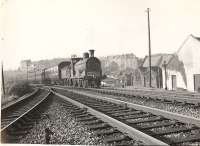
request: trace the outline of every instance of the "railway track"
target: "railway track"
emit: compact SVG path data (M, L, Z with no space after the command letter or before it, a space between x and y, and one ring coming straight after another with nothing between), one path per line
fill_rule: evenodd
M135 98L139 98L149 100L159 101L163 103L169 103L179 105L190 105L194 107L200 107L200 94L190 94L184 97L185 93L182 97L180 93L176 94L176 92L168 94L168 92L163 92L165 93L160 92L156 92L158 91L151 93L149 90L149 92L141 90L136 91L132 90L112 89L103 88L99 89L95 88L77 88L67 87L68 89L77 89L83 91L95 92L98 93L106 95L111 95L120 97ZM65 89L66 87L67 86L54 86L56 87L60 87Z
M160 99L148 98L140 96L141 97L135 96L125 96L109 94L93 91L93 89L86 89L78 88L79 92L80 91L82 91L98 96L103 96L128 102L140 105L142 105L163 110L170 112L176 113L184 115L189 116L196 118L200 118L200 105L198 104L193 104L185 102L175 102L163 99L161 101ZM69 88L65 86L54 86L52 87L57 87L65 89L71 89L76 90L77 88ZM94 90L96 90L95 88Z
M59 94L56 92L54 92L54 94L61 98L57 99L66 107L64 108L70 111L71 116L75 118L77 122L84 126L85 127L87 127L87 129L93 132L95 136L98 136L101 140L103 144L116 145L138 145L145 144L140 141L137 141L133 139L127 133L123 132L122 132L116 127L112 125L114 123L109 123L111 122L104 120L107 118L102 118L102 115L101 115L97 112L91 110L87 108L79 103ZM77 143L72 143L75 144Z
M148 99L159 101L165 103L174 103L178 105L182 105L186 104L192 105L195 107L199 107L200 105L200 94L192 94L188 93L188 94L180 92L180 93L173 92L169 92L163 91L165 92L157 91L147 91L139 89L135 90L120 89L114 88L99 88L101 89L95 88L75 88L78 89L84 91L89 91L103 94L108 95L112 95L122 97L134 98L135 97L150 100ZM69 87L56 85L58 86L54 86L56 87L66 88L71 89L75 89L71 87Z
M174 94L175 92L178 96L179 95L187 97L191 96L195 97L199 97L200 95L200 93L194 92L185 91L181 91L177 90L179 91L173 90L165 90L161 88L131 88L133 89L129 88L125 88L109 87L101 87L104 89L116 90L125 91L140 91L151 92L158 93L162 92L162 93L170 95L169 94L175 95Z
M149 99L160 100L163 102L168 102L184 104L192 104L198 106L200 105L200 94L196 93L187 93L172 91L163 91L149 90L135 89L133 90L113 88L103 88L97 89L99 88L76 88L82 90L86 90L96 92L103 94L113 95L117 96L132 97L139 97ZM71 88L72 90L72 87L68 87L66 88ZM57 86L60 87L62 86Z
M200 119L193 118L185 116L164 111L143 106L133 104L113 99L109 99L105 97L93 95L75 90L65 89L67 90L57 88L53 88L55 94L79 106L80 107L85 108L93 115L95 115L102 120L112 125L122 132L127 134L130 137L134 139L141 140L148 145L173 145L186 144L186 145L194 143L200 144ZM93 119L93 116L87 117L84 119L88 122Z
M44 103L49 95L50 95L50 92L47 90L43 90L39 89L37 92L29 97L26 98L1 110L1 139L2 143L16 143L16 141L23 137L23 135L27 134L27 131L32 128L32 126L34 122L34 120L38 119L38 112L43 109L40 109L39 111L38 107L40 107L42 103Z
M149 98L162 100L163 102L167 101L166 102L172 101L170 102L178 102L188 104L193 104L199 106L200 104L200 94L196 93L192 93L186 92L188 93L175 91L155 90L151 90L133 89L133 90L114 88L103 88L101 89L88 89L94 91L101 93L108 94L110 94L119 96L132 97L130 96L135 96L145 98Z

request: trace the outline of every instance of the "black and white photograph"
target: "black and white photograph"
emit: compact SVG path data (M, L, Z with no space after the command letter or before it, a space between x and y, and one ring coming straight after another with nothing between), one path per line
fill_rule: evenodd
M0 79L1 93L1 145L24 145L28 144L53 145L93 145L116 146L137 146L141 145L164 146L200 146L200 0L0 0L0 65L1 75Z

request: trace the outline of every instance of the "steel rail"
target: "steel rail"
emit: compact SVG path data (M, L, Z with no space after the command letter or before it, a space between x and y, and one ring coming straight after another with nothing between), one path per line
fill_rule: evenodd
M181 121L183 123L189 124L193 124L199 127L200 127L200 119L191 117L189 116L187 116L179 114L166 111L155 108L153 108L136 104L131 103L115 99L109 98L109 97L94 95L87 93L85 93L81 91L77 91L69 89L65 89L57 87L53 87L55 88L63 90L65 90L80 94L94 98L98 99L102 99L108 101L118 104L121 104L126 106L129 107L133 108L137 110L141 110L147 112L149 112L153 114L165 117L169 119Z
M198 96L196 97L200 98L200 93L187 91L175 91L167 90L156 88L152 89L154 88L135 88L131 89L123 88L117 88L113 87L115 88L109 87L102 87L102 89L116 90L125 91L141 91L148 92L161 93L161 92L165 94L170 94L174 95L174 91L176 94L176 95L189 96L195 96L193 97Z
M188 97L176 97L178 96L182 96L174 92L172 97L172 93L166 93L163 91L164 93L162 94L158 91L152 91L155 93L150 93L150 91L142 90L142 89L134 91L135 90L119 89L115 89L117 88L112 89L108 88L102 88L98 89L94 88L78 88L76 89L86 90L90 90L95 92L112 93L117 94L121 96L133 96L149 98L155 99L159 99L164 101L166 100L174 102L188 103L196 105L200 105L200 94L199 97L194 97L192 94L190 98ZM56 85L52 87L58 87L65 88L67 87L65 86ZM74 88L72 87L68 87L66 88L72 89ZM133 93L135 92L139 92L139 91L144 93Z
M189 103L197 105L200 104L200 97L195 97L191 96L190 98L188 97L178 97L176 96L181 96L183 95L179 95L175 93L174 92L173 96L171 92L170 95L167 93L162 94L161 92L155 93L153 93L153 94L146 91L140 90L140 92L144 92L142 93L133 93L135 92L134 90L130 91L132 90L123 90L117 89L119 90L115 89L114 90L112 89L94 89L90 88L89 90L96 91L109 92L121 94L126 94L126 95L142 97L158 99L164 100L168 100L173 102L174 101L178 101L184 103ZM137 92L139 92L139 91L135 91Z
M52 92L48 92L47 95L38 102L32 107L24 113L22 114L14 120L7 125L1 129L1 133L5 131L5 130L16 122L30 112L34 109L46 99L51 93Z
M145 144L150 145L169 145L159 140L144 133L138 130L123 123L102 113L96 110L77 101L71 99L66 96L60 94L54 91L52 91L54 94L74 104L82 108L86 108L88 112L89 112L93 115L94 115L103 121L108 123L113 126L117 127L121 132L126 133L132 138L138 140L142 140Z

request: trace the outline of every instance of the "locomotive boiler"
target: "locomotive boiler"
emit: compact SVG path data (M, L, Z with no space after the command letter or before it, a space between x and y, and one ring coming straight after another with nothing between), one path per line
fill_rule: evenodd
M71 62L66 62L59 66L60 74L60 80L62 80L63 84L68 86L81 87L87 88L88 87L100 87L102 74L101 63L99 59L95 57L94 56L94 50L89 50L90 52L90 56L87 52L83 54L83 58L77 57L73 57L71 58Z
M69 60L71 61L64 61L55 66L48 68L43 69L42 74L41 72L42 83L49 84L60 84L68 86L81 87L87 88L88 87L100 87L102 75L101 63L99 59L95 57L94 56L94 50L89 50L90 54L90 56L87 52L83 54L83 57L78 57L74 56Z

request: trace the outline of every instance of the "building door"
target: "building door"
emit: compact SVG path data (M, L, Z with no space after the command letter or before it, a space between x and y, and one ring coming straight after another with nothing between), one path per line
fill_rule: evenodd
M176 76L177 75L172 75L172 90L176 90L177 85Z
M194 74L194 91L200 92L200 74Z

